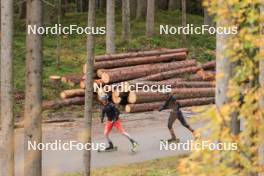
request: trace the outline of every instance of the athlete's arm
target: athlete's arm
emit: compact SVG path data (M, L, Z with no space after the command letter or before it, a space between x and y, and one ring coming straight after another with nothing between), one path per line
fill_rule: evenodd
M102 110L101 118L101 122L102 124L104 122L105 112L106 114L105 110L105 106Z
M169 105L171 98L170 96L160 108L159 111L161 111L167 108Z

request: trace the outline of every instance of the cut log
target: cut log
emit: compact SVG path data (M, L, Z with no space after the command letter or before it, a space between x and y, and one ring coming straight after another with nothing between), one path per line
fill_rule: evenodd
M80 83L80 88L85 89L86 85L84 80L83 79Z
M154 50L148 51L143 51L135 52L123 53L108 55L104 55L96 56L95 59L96 62L105 61L115 60L124 59L132 58L137 57L153 56L155 55L168 54L182 52L188 52L188 50L187 48L173 49L165 49L165 48L163 49Z
M206 88L215 87L215 82L213 81L195 81L191 82L185 81L179 81L177 82L176 83L176 84L171 85L172 87L183 88Z
M116 96L116 94L112 93L112 99L113 103L118 104L124 105L127 104L127 99L128 93L121 94L123 95L121 96Z
M102 84L103 86L104 83L102 79L95 79L94 82L95 83L99 85Z
M211 79L215 77L215 73L209 72L210 71L205 71L202 69L198 71L197 74L198 75L201 77L202 77L203 80L206 80Z
M214 68L215 66L215 61L211 61L207 63L200 66L195 66L184 68L179 69L175 70L166 71L154 74L142 78L139 80L155 81L159 81L167 79L174 77L185 77L185 76L193 73L200 72L204 73L200 75L205 79L208 77L213 76L211 75L205 75L204 70L206 68Z
M197 74L186 75L182 78L181 78L182 80L180 81L214 81L215 79L215 72L207 71L204 72L208 75L209 75L211 76L205 77L204 76ZM170 79L159 81L160 83L173 82L177 81L180 78L172 78Z
M127 59L112 61L96 62L94 66L96 70L97 69L105 69L121 67L128 66L132 66L144 64L153 63L167 62L169 61L176 60L180 61L181 60L185 60L187 56L187 53L185 52L179 52L181 53L176 53L170 54L153 56L143 57L139 57Z
M61 82L61 76L53 75L52 74L49 78L50 83L55 84L57 84Z
M210 61L206 63L201 65L201 67L205 70L211 70L216 68L216 61Z
M79 82L81 82L83 78L83 74L74 74L70 75L66 75L61 78L61 81L71 86L75 86L76 85L81 83Z
M103 73L106 69L98 69L97 71L97 75L100 79Z
M48 101L44 101L43 104L43 110L45 110L55 108L59 108L72 105L83 105L84 103L85 98L83 97L75 97L73 98L56 100Z
M84 96L85 94L85 90L83 89L72 89L70 90L64 90L64 91L60 93L60 97L64 99L65 98L70 98L80 96Z
M215 94L215 89L213 88L175 88L177 89L172 89L171 92L167 93L155 92L142 92L144 91L136 92L130 92L128 98L128 102L133 104L134 103L143 103L159 101L163 101L167 99L169 95L174 95L178 100L183 99L194 98L209 97L213 97Z
M124 81L131 80L137 78L143 77L154 73L165 71L173 69L177 69L190 66L194 66L196 65L196 61L194 60L185 60L187 61L182 61L167 63L158 64L154 64L142 65L142 67L132 67L124 69L120 69L115 71L108 71L103 73L101 79L102 79L104 83L108 83Z
M127 97L129 93L130 92L124 92L116 91L116 90L112 92L112 95L116 97Z
M157 110L165 103L163 102L157 102L153 103L149 103L135 104L130 104L126 105L125 110L128 113L144 112L149 111ZM181 107L188 107L197 106L213 104L214 102L214 98L212 97L208 98L202 98L188 99L180 100L178 101Z
M168 79L174 77L179 77L177 78L184 77L185 77L186 74L190 74L195 73L201 68L195 66L194 67L180 68L182 69L173 70L159 73L147 76L140 79L140 80L153 81L159 81Z

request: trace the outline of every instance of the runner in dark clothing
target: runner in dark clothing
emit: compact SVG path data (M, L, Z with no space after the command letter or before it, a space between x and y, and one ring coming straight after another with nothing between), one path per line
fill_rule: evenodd
M123 128L119 119L120 112L119 111L115 106L113 103L109 102L108 97L106 94L99 98L104 106L102 110L101 123L105 122L104 121L105 116L107 117L107 121L105 125L104 134L109 144L109 145L106 149L106 150L110 150L114 149L114 147L113 143L109 137L109 135L113 127L113 126L121 133L129 139L132 145L132 151L135 151L138 144L135 140L131 138L129 134Z
M171 139L168 140L168 142L177 141L179 141L179 139L177 139L173 129L173 124L177 118L179 120L181 124L193 133L194 133L194 131L186 121L180 109L180 106L175 96L170 96L165 102L163 106L158 110L161 111L167 108L168 108L172 109L170 113L170 115L168 121L168 128L170 132L171 136Z

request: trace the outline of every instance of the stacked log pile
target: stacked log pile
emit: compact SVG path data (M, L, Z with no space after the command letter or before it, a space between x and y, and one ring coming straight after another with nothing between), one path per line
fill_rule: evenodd
M150 111L158 109L165 100L171 95L175 95L182 107L193 106L206 105L214 103L215 87L215 60L204 64L198 64L196 60L192 59L188 59L188 49L184 48L176 49L167 49L166 48L154 50L107 55L95 56L94 85L95 91L99 96L107 93L115 104L125 105L125 111L129 113L138 112ZM84 101L85 90L85 79L84 75L86 71L86 64L83 67L83 74L69 75L61 77L61 81L73 86L80 85L79 89L64 90L60 95L61 99L60 104L64 104L68 105L72 102L78 104L83 104L80 102ZM171 88L171 92L161 91L155 91L145 90L144 87L166 88L167 85ZM47 107L56 105L48 103ZM134 88L139 85L141 86L138 90ZM118 89L118 86L122 86L122 90ZM110 92L106 92L106 86Z

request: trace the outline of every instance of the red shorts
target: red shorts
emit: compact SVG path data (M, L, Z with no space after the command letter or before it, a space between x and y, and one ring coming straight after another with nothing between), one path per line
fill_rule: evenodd
M125 131L121 124L120 120L118 120L114 122L110 121L107 121L105 125L104 134L106 135L110 133L113 127L113 126L121 133L125 132Z

